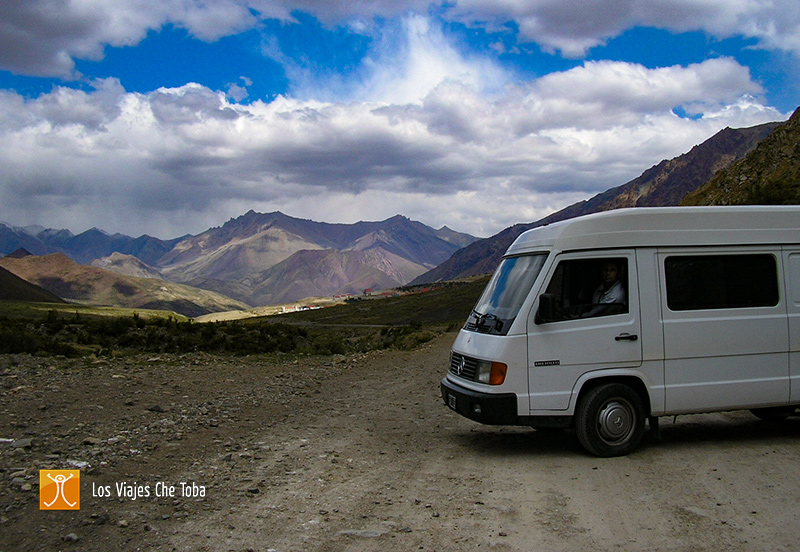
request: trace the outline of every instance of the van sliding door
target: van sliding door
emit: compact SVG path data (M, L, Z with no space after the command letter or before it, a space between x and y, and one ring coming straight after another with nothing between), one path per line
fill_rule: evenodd
M788 333L785 301L778 269L781 259L773 250L758 248L745 251L740 248L717 248L705 250L691 249L659 253L665 358L666 412L699 412L732 408L744 408L787 404L789 399Z

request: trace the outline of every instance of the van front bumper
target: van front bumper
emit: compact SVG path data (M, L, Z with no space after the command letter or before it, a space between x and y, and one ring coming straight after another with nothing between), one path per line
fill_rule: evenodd
M480 423L491 425L518 425L520 421L517 412L517 395L512 393L500 394L492 394L473 391L457 385L445 377L441 382L440 386L443 400L448 407L465 417Z

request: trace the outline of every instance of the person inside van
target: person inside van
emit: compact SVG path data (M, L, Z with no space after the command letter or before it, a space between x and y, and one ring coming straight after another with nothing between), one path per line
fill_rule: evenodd
M618 263L612 259L604 262L600 270L600 275L601 283L595 291L593 295L593 304L626 303L626 295L625 290L620 279L620 268Z
M584 313L582 317L591 317L625 311L616 309L627 304L627 295L621 280L621 268L619 263L615 260L605 260L601 266L600 271L600 284L595 290L593 294L592 304L595 305L588 312ZM609 307L616 304L617 308Z

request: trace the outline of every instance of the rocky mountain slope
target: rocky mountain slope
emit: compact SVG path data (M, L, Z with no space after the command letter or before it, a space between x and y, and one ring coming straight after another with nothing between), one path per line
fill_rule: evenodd
M514 225L489 238L479 240L457 252L443 264L415 279L411 284L418 284L452 279L491 272L497 267L504 252L522 232L535 227L591 213L626 207L638 207L678 205L687 194L697 189L737 160L743 158L779 127L781 123L769 123L754 127L739 129L726 128L686 153L673 159L663 161L630 182L603 192L587 200L579 202L536 222Z
M800 107L786 124L780 126L758 145L756 149L717 175L706 184L687 196L682 203L686 205L782 204L800 204Z
M21 258L6 257L0 258L0 267L31 283L39 286L61 298L80 303L134 308L171 310L190 317L212 312L248 308L245 304L212 292L150 278L139 278L120 275L98 268L78 264L61 253L40 256L31 255Z

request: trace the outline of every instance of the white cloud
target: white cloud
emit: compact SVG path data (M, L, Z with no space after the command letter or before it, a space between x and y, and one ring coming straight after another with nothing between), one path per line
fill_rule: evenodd
M512 75L488 57L465 54L457 49L438 24L430 18L412 14L382 25L379 32L375 32L374 43L358 66L345 76L339 73L327 72L312 64L303 64L285 54L276 40L267 38L263 52L282 65L290 83L289 93L292 97L330 101L363 101L395 104L418 103L436 87L448 82L456 82L485 93L498 93L512 79Z
M402 94L396 104L384 101L325 102L280 97L271 102L231 103L225 95L194 83L144 94L126 92L117 80L98 81L90 93L62 88L28 101L11 92L0 93L0 164L3 168L0 190L6 220L19 225L35 223L78 230L96 226L109 230L172 237L216 225L251 208L262 210L282 209L292 214L322 220L349 222L380 219L400 213L435 226L443 225L485 236L514 223L533 221L553 210L636 177L649 166L687 151L725 126L744 127L786 117L759 101L759 87L735 61L722 58L691 66L651 69L628 63L592 63L490 94L470 80L470 59L457 58L463 64L453 78L436 84L420 99ZM672 111L681 108L694 117L679 117Z
M692 106L692 112L703 113L719 106L734 102L742 95L757 95L763 92L760 86L751 80L748 69L729 58L718 58L685 67L678 66L649 69L637 64L618 62L587 62L583 66L564 72L548 74L534 83L536 96L543 104L538 111L550 120L554 112L568 118L560 120L558 124L573 124L577 126L595 126L605 128L611 125L624 123L623 117L638 118L641 113L658 112L681 106ZM567 111L557 106L567 101L574 109Z
M726 126L745 127L787 117L766 105L761 88L742 65L727 57L690 65L651 69L632 63L594 62L519 84L493 60L460 50L436 18L425 17L430 3L393 0L341 2L244 0L142 0L136 3L101 0L7 0L0 3L0 67L24 74L75 77L73 58L100 59L104 46L134 45L150 32L171 23L206 41L256 26L264 17L292 22L295 9L313 14L326 24L347 24L352 32L371 34L374 44L352 75L322 74L283 54L277 41L267 40L265 50L285 67L291 82L291 96L239 105L252 83L246 76L218 91L193 83L143 94L127 92L117 79L97 80L89 92L60 87L31 100L9 91L0 91L0 199L4 219L21 226L35 223L81 231L92 226L129 233L148 233L167 238L208 228L252 208L335 222L382 219L400 213L434 226L446 225L479 235L489 235L511 224L536 220L552 211L629 180L659 161L681 154ZM575 56L639 23L678 31L702 29L717 36L741 35L758 38L760 46L800 52L800 5L792 0L661 0L652 2L593 0L579 6L557 0L456 0L438 8L445 16L472 25L484 21L499 29L510 21L518 22L520 38ZM377 23L371 18L400 15L399 19Z
M384 39L369 62L374 69L356 96L368 101L383 101L394 104L417 102L442 83L455 82L481 92L494 92L502 90L512 77L488 58L466 56L457 50L439 29L435 27L427 17L411 16L403 19L403 32L399 38Z
M738 35L757 39L762 48L787 50L800 55L800 4L793 0L591 0L580 2L565 2L561 0L457 0L445 14L450 18L469 24L493 24L498 27L510 22L516 22L522 42L536 42L546 50L559 52L570 57L583 57L588 50L637 25L654 27L678 32L703 31L720 39Z

